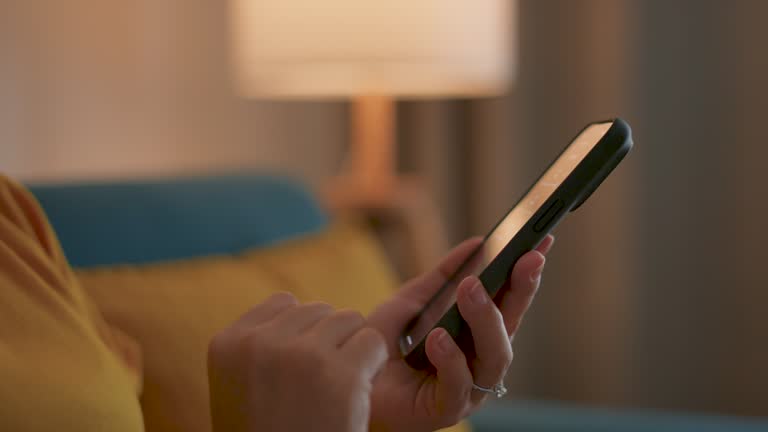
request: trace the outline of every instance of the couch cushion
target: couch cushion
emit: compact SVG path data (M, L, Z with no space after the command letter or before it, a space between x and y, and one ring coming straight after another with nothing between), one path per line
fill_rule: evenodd
M86 267L125 264L140 264L226 253L232 253L320 230L326 225L326 216L304 186L287 178L267 175L230 175L224 176L135 182L50 185L34 185L29 187L40 202L57 234L72 267Z

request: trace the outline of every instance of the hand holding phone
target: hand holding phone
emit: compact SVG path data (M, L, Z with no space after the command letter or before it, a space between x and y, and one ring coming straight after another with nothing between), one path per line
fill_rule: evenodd
M548 237L533 251L524 255L515 266L509 278L509 287L497 303L491 302L482 286L479 292L486 301L478 302L472 299L470 288L477 282L477 277L469 277L461 283L458 292L458 303L463 316L472 330L476 351L470 355L463 352L443 329L434 330L427 339L426 350L435 369L413 370L399 354L398 340L403 328L482 242L482 237L473 237L453 248L432 270L407 282L385 302L379 305L368 317L368 324L381 332L387 342L391 358L375 380L371 400L371 430L437 430L451 425L477 409L486 398L484 393L473 390L473 384L488 387L500 382L512 360L512 355L509 337L518 326L539 284L539 279L546 255L552 245L553 238Z
M408 323L400 338L399 347L408 364L417 369L425 369L431 366L425 351L426 336L436 327L444 328L465 352L470 352L474 349L471 335L456 305L456 296L459 283L467 277L473 275L478 277L490 297L494 297L507 279L517 260L526 252L536 247L567 213L576 209L584 203L630 150L633 144L629 124L618 118L613 120L593 123L584 128L571 142L509 212L495 226L479 246L451 276L419 313Z

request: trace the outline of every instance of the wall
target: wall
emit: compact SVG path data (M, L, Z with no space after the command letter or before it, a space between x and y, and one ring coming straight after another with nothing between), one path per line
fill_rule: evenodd
M630 47L634 52L632 98L636 105L636 136L643 150L636 153L640 176L635 190L637 214L641 216L633 228L638 234L641 260L636 265L641 289L636 292L635 304L641 319L634 335L635 374L631 382L636 403L644 405L768 416L768 313L768 277L763 267L768 256L764 248L768 237L765 230L768 141L765 119L768 114L768 29L763 22L768 13L768 2L739 0L726 3L714 0L673 2L637 2L632 12L642 31Z
M154 176L256 167L283 171L311 180L318 180L338 168L340 151L346 139L346 106L341 103L256 102L238 99L230 86L227 65L226 1L136 0L128 2L115 0L16 0L0 4L0 171L28 179L54 179Z

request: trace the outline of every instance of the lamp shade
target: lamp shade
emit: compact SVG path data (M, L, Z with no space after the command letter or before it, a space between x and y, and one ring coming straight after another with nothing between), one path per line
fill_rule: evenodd
M274 98L343 97L377 94L399 97L475 96L501 94L509 85L514 72L515 46L511 27L515 20L516 4L514 0L230 0L233 61L237 87L245 96Z

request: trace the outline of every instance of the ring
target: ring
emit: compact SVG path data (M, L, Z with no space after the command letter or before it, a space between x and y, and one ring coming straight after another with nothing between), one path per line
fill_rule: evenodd
M496 396L497 398L501 398L507 393L507 389L502 382L501 382L490 388L483 387L473 383L473 389L486 393L492 394Z

